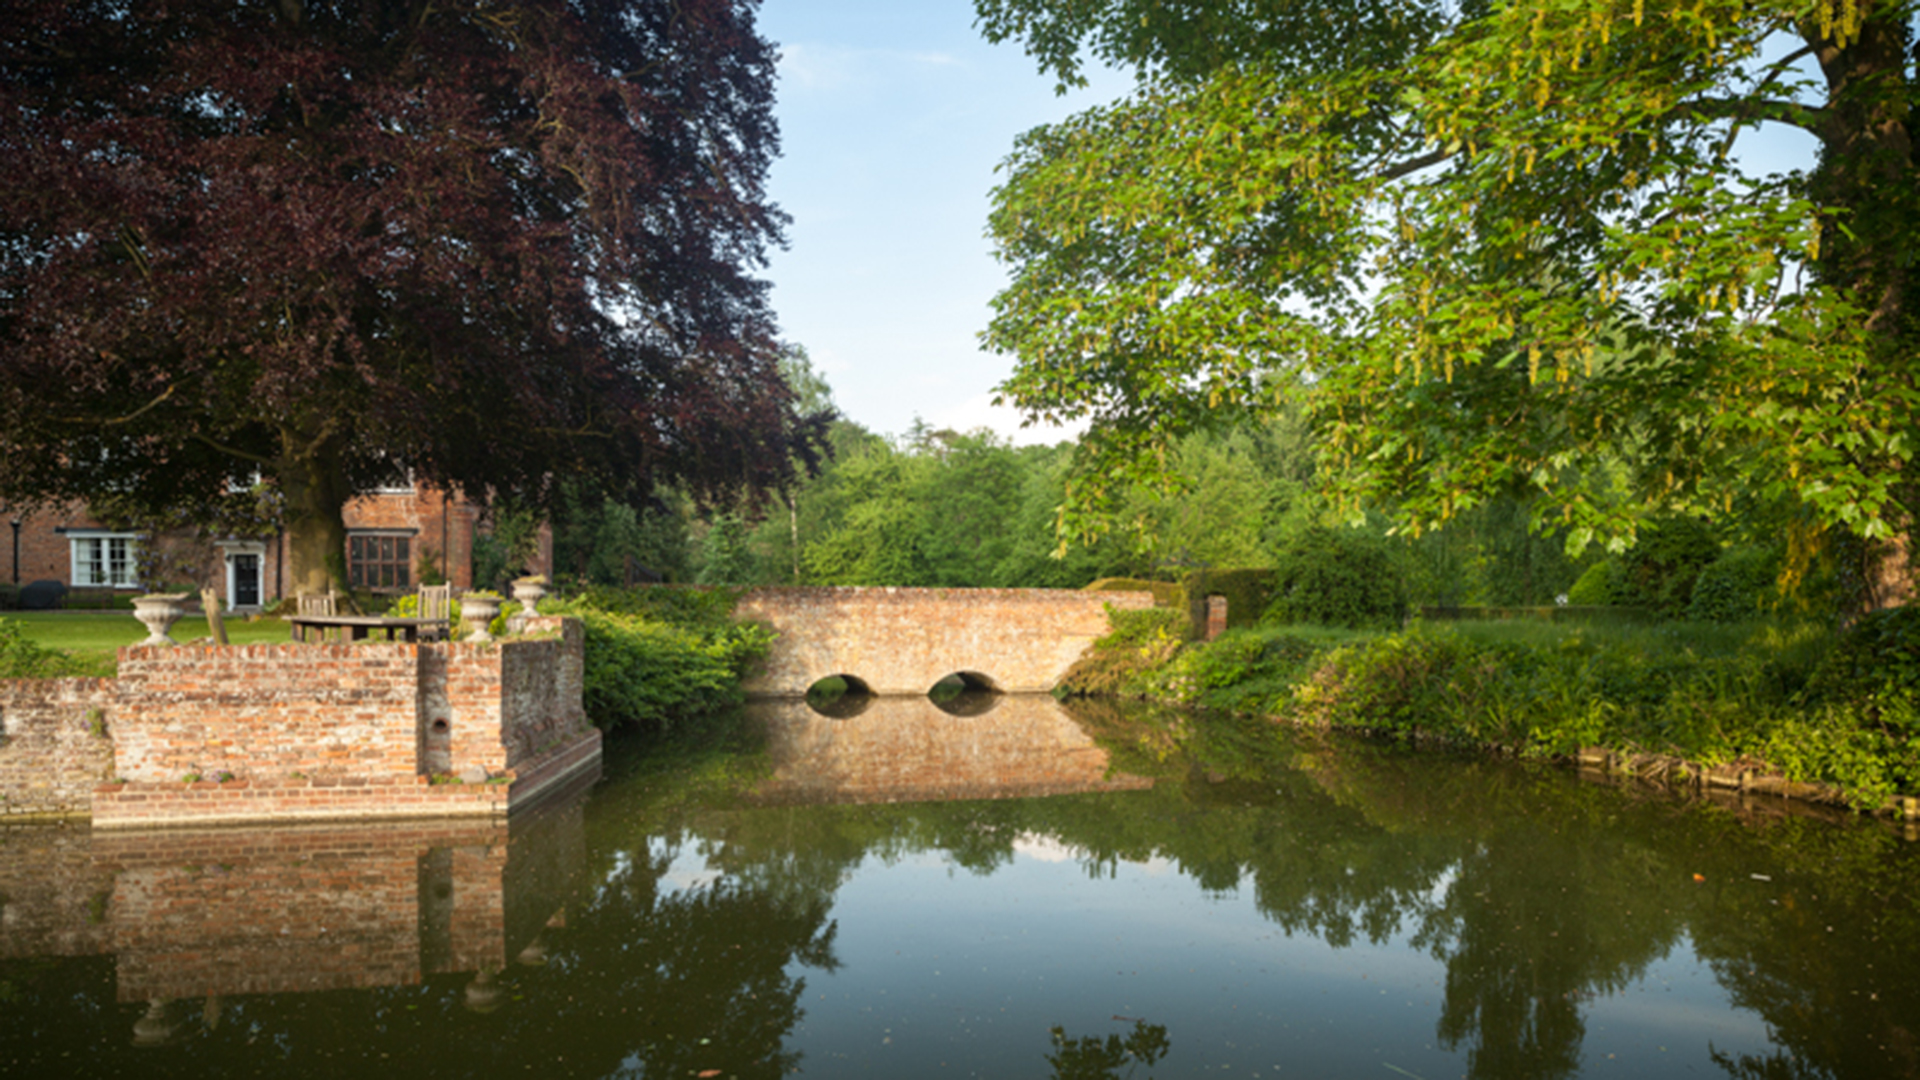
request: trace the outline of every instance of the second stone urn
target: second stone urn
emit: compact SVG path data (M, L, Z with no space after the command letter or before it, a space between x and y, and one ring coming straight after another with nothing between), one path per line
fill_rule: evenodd
M472 628L472 633L465 639L473 642L484 642L493 640L490 630L490 624L500 611L503 600L497 594L476 592L466 594L461 597L462 626Z
M536 575L516 579L512 585L512 598L521 605L523 615L538 615L537 604L546 594L546 577Z

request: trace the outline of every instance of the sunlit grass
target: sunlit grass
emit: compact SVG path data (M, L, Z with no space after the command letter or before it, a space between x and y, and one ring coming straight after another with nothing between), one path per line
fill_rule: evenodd
M2 616L18 625L26 638L44 647L60 649L87 660L103 660L110 669L119 648L145 639L148 630L127 611L54 611L50 612L9 612ZM282 618L264 617L253 620L229 616L224 622L231 644L277 643L290 640L289 626ZM169 632L176 641L184 642L212 635L205 616L196 614L182 618Z

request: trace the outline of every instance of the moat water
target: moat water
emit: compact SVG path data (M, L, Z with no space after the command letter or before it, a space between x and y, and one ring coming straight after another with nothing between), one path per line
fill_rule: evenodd
M1056 1077L1920 1077L1920 846L1905 826L1804 814L1766 799L1708 803L1592 782L1560 769L1416 751L1239 721L1005 697L964 707L888 698L826 718L801 704L762 706L716 731L652 743L615 738L599 785L510 822L108 834L71 826L0 831L0 1075L17 1076Z

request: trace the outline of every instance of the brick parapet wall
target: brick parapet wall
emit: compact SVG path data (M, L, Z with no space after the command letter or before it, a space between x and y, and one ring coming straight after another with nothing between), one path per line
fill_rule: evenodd
M114 747L107 724L115 694L113 679L58 679L54 680L0 680L0 817L80 816L88 813L93 787L113 775Z
M753 696L802 695L816 680L835 675L856 677L876 694L924 694L944 676L965 673L983 677L996 689L1011 692L1051 691L1094 639L1108 632L1107 606L1126 609L1151 607L1152 594L1030 589L945 589L817 587L755 589L742 596L735 615L769 624L778 635L761 670L746 681L745 688Z
M240 780L272 781L296 777L385 779L414 777L419 771L419 645L400 643L290 644L191 648L133 646L120 650L119 704L114 716L115 776L140 783L175 782L194 774L211 780L224 772Z
M119 680L0 681L0 721L11 735L0 748L0 790L9 813L92 813L96 827L113 829L213 822L498 815L597 763L600 734L587 723L582 706L584 638L577 620L529 619L529 636L488 643L391 643L254 645L198 648L132 647L121 650ZM429 784L429 774L472 779L470 783Z

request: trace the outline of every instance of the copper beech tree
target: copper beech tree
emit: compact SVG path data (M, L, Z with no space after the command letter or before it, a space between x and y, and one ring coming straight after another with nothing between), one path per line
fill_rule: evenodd
M634 500L667 482L713 499L776 486L811 459L822 425L799 415L781 374L764 284L751 276L785 225L762 185L778 141L771 109L775 54L754 28L755 0L629 0L603 3L358 0L214 0L144 3L2 1L0 24L0 496L14 502L109 497L115 506L218 523L257 509L259 483L278 489L297 590L321 589L341 577L344 503L400 471L477 496L546 504L561 478L585 475Z
M1022 43L1042 67L1071 83L1090 58L1137 69L1140 83L1128 98L1024 135L1007 164L990 229L1013 274L985 338L1019 362L1003 393L1036 418L1091 421L1084 468L1069 493L1067 524L1093 522L1115 478L1158 474L1172 437L1226 415L1270 412L1284 394L1306 393L1325 464L1348 508L1390 507L1407 530L1435 527L1495 495L1525 495L1539 525L1563 529L1572 543L1628 544L1648 514L1773 515L1755 530L1790 536L1790 567L1821 551L1850 558L1862 607L1901 603L1911 592L1907 558L1920 505L1920 309L1913 290L1920 224L1915 0L975 0L987 36ZM1766 157L1764 135L1799 132L1800 160Z

